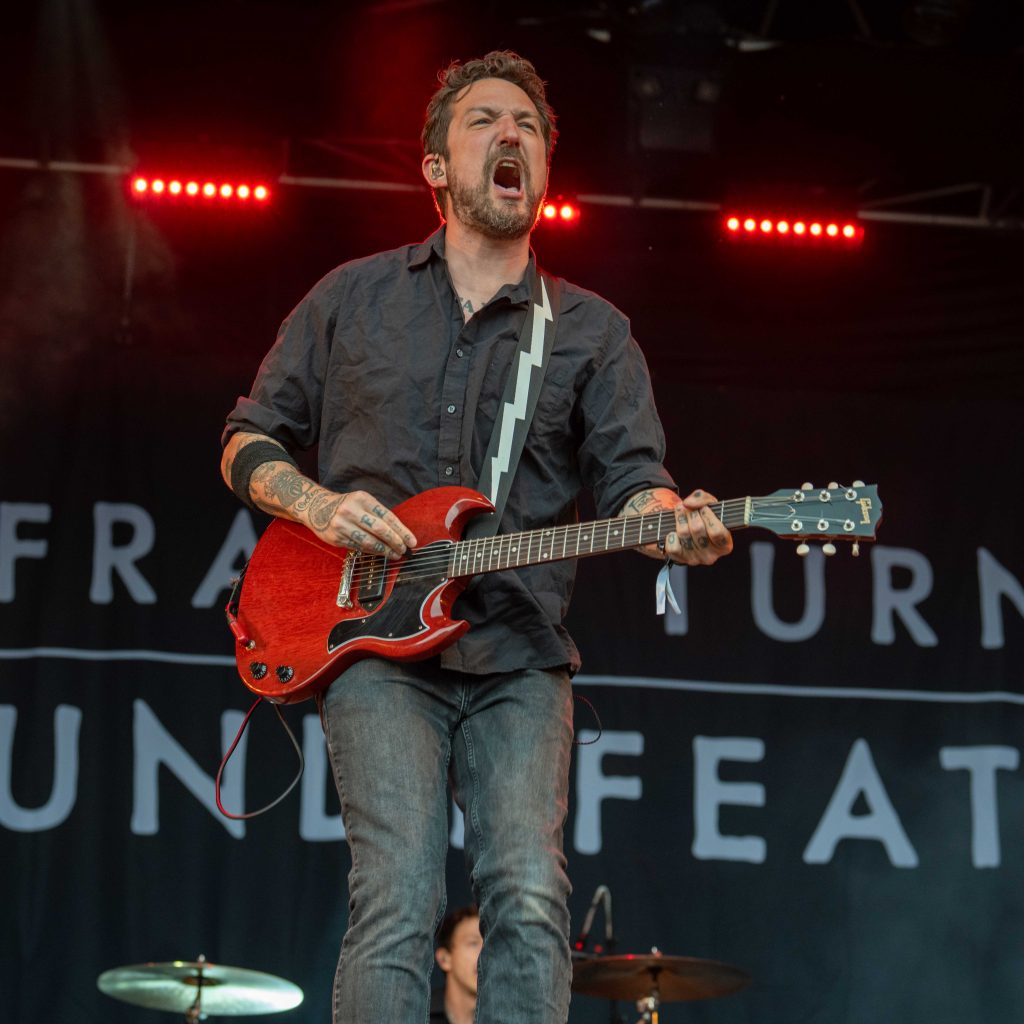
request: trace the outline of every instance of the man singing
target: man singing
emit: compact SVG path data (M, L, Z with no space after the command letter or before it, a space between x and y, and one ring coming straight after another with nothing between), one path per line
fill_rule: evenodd
M529 62L510 52L495 52L444 71L426 113L422 170L442 217L442 226L424 242L342 265L320 281L286 320L252 387L229 416L221 472L241 500L304 525L331 544L400 559L418 540L391 508L430 487L477 484L524 319L530 311L536 263L528 242L544 197L556 131L543 83ZM568 882L562 839L572 733L570 679L581 660L563 625L576 566L572 560L480 575L460 598L454 612L471 623L470 632L438 657L412 664L365 658L343 673L322 695L322 714L350 850L349 917L333 989L335 1024L417 1023L427 1020L434 933L444 911L449 785L465 816L465 850L482 932L476 1019L481 1024L560 1024L567 1019L570 981ZM710 564L733 549L731 536L709 508L715 497L699 490L682 500L663 465L664 443L645 363L623 314L595 295L559 279L560 308L549 361L501 522L501 533L574 523L578 491L588 487L602 518L674 509L677 529L644 553L689 565ZM319 446L318 481L300 474L289 452Z

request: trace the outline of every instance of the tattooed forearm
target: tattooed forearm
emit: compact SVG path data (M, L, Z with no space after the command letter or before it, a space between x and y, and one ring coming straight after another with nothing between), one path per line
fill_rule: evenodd
M323 530L329 525L335 513L346 498L326 490L288 466L272 463L267 463L257 468L252 477L251 486L255 503L264 511L275 515L285 511L300 520L304 518L314 530Z
M314 530L321 533L329 528L337 512L350 495L346 494L339 495L323 488L289 468L282 470L265 472L263 479L257 481L255 472L252 480L260 486L252 488L254 501L258 508L273 515L285 514L287 518L304 523Z
M290 466L273 462L260 465L254 472L250 481L250 486L254 499L258 505L268 511L276 511L289 508L302 498L315 485Z
M289 469L280 471L270 478L273 491L268 486L268 494L272 492L285 508L294 504L299 503L298 511L304 510L303 499L307 498L310 491L315 485L293 470Z
M648 488L635 494L626 501L619 514L624 516L641 515L672 510L678 503L678 498L674 491L666 488Z
M658 501L651 490L645 490L635 495L628 500L623 511L626 514L643 514L660 506Z

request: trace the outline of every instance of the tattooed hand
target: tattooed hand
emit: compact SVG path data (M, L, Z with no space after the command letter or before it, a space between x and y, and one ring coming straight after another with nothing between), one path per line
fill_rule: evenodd
M730 553L733 547L732 536L709 506L718 502L716 497L698 489L682 500L676 493L666 488L655 488L640 492L628 499L620 514L627 516L645 515L670 510L675 512L676 529L664 538L664 548L658 544L649 544L637 549L644 554L660 560L668 558L675 562L690 565L712 564L719 558Z
M417 543L415 536L397 517L374 497L363 491L340 493L323 488L285 462L270 461L258 465L249 480L250 497L258 507L269 514L302 523L330 544L398 558ZM232 437L225 449L221 470L226 482L230 481L232 459L243 446L256 440L272 440L261 435L238 433Z
M364 491L356 491L339 494L318 488L327 497L316 515L311 515L309 526L323 538L334 545L359 549L365 552L400 558L417 543L416 538L400 519L370 494Z
M361 491L338 493L319 486L286 464L277 462L260 465L253 474L250 487L256 504L265 511L304 523L324 540L339 547L355 548L365 552L398 558L416 544L416 538L394 514L367 492Z

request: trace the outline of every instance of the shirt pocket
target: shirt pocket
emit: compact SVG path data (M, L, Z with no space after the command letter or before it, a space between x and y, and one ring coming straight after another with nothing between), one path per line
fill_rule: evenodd
M575 423L576 395L573 378L566 368L558 366L553 356L545 377L530 430L530 437L543 438L548 444L561 438L567 443L573 438L575 431Z

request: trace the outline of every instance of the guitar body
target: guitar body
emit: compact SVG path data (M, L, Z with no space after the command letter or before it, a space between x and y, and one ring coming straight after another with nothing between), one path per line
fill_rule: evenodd
M392 509L417 537L417 556L436 550L438 557L428 559L437 571L398 580L402 560L390 562L327 544L304 526L281 519L274 520L261 537L248 564L235 613L236 657L240 677L248 688L271 702L286 704L312 698L353 663L370 655L397 661L417 661L438 654L468 631L469 623L450 617L453 603L472 577L449 578L444 553L459 539L470 517L493 509L487 498L467 488L445 487L421 493ZM363 599L360 595L370 567L380 567L372 596ZM352 585L343 595L346 574Z

